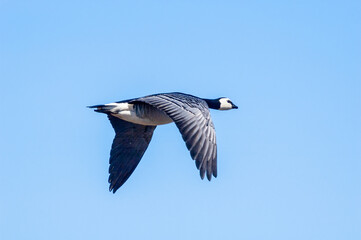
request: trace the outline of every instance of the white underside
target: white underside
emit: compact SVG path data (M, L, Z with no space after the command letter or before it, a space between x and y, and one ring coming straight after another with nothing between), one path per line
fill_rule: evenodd
M135 112L133 107L134 105L133 104L125 103L111 103L105 105L112 105L116 106L111 111L115 113L111 114L113 116L129 122L136 123L134 124L147 125L154 126L166 124L173 122L170 118L166 116L162 116L157 118L146 118L148 117L141 118L137 116Z

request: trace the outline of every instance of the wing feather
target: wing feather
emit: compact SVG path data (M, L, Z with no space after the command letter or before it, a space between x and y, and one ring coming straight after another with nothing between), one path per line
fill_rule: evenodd
M166 93L168 94L153 95L141 98L135 99L134 102L141 102L149 104L164 112L174 121L180 132L192 157L195 161L197 167L200 171L202 180L207 172L207 177L210 181L212 174L215 178L217 175L217 150L215 129L212 121L207 103L202 99L189 95L178 93Z
M116 135L113 141L109 162L110 163L109 170L109 177L108 181L110 184L109 191L113 191L114 194L127 180L133 172L139 163L147 148L151 140L155 127L156 126L148 126L140 125L128 122L112 116L108 114L108 117L115 131Z

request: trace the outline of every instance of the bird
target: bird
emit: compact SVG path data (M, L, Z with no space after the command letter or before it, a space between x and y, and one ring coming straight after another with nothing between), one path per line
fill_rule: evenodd
M226 110L235 109L239 108L227 97L222 97L215 99L209 99L201 98L188 94L177 92L171 93L162 93L100 105L87 106L97 112L107 114L109 120L115 132L115 136L111 148L109 162L109 191L115 193L129 178L139 163L145 152L152 138L153 132L158 125L162 125L174 122L178 128L187 147L190 153L191 158L195 160L196 166L200 173L201 180L206 175L209 182L213 176L217 178L217 149L215 128L211 118L209 109Z

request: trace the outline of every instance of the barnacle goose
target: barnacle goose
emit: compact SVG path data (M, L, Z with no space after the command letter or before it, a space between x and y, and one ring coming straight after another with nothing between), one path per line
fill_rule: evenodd
M238 107L232 103L230 99L223 97L216 99L203 99L187 94L175 92L158 94L101 105L88 106L96 109L93 111L107 114L110 121L115 131L115 135L110 154L109 180L110 185L109 190L115 193L127 180L133 172L140 161L150 142L156 126L169 123L174 122L178 128L192 157L195 161L201 177L203 179L206 172L208 180L211 180L211 176L217 177L217 150L215 129L210 115L209 108L221 110L237 109Z

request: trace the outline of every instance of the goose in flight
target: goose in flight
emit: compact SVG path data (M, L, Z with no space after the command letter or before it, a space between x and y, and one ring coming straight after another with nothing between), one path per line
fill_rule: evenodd
M115 131L115 137L113 141L110 154L109 181L110 185L109 190L115 193L127 180L136 168L149 144L156 126L174 122L178 128L192 157L195 161L197 169L199 169L202 180L206 174L209 181L212 176L217 177L217 150L215 129L210 115L209 108L220 110L238 109L238 107L232 103L230 99L223 97L216 99L204 99L184 93L163 93L101 105L88 106L95 109L94 112L106 113Z

